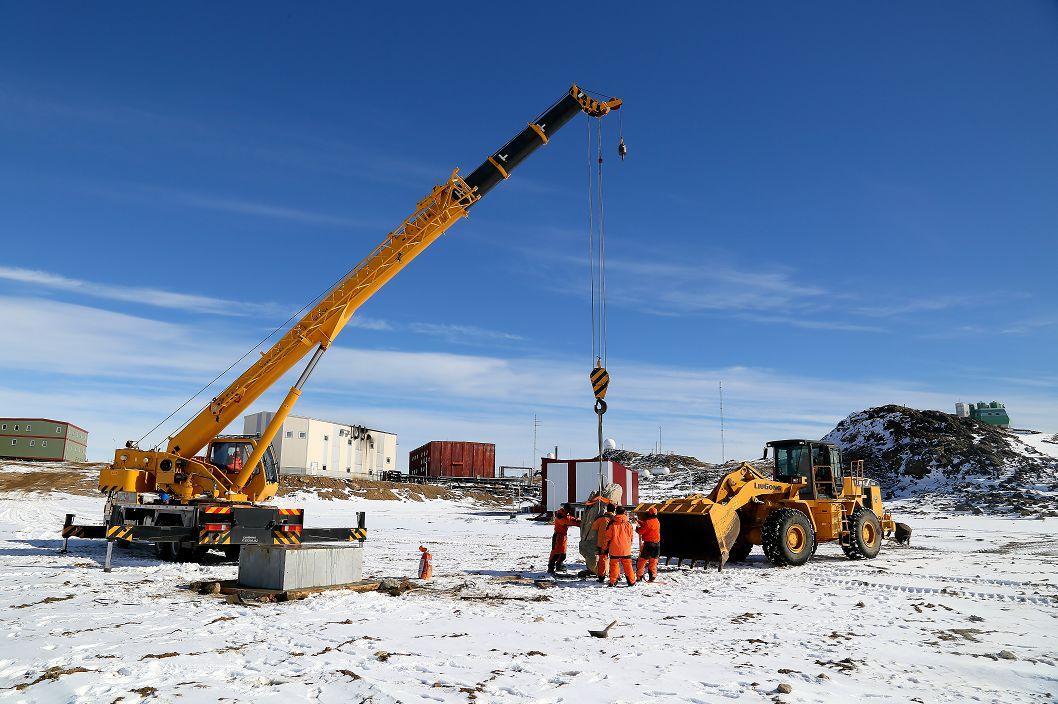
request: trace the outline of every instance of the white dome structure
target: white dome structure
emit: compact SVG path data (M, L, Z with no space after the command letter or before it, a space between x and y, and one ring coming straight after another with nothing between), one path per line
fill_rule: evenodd
M617 446L616 441L612 438L607 438L604 442L604 450L615 450Z

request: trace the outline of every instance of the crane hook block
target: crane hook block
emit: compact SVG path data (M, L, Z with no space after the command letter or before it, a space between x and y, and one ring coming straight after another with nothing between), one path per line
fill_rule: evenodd
M618 154L622 161L624 160L627 155L628 151L627 147L622 136L619 141L617 149Z
M605 397L609 381L609 375L605 368L600 366L593 369L590 375L590 379L595 397L600 400Z
M595 412L600 416L600 425L601 423L601 416L606 412L607 408L607 404L602 398L596 399L594 408Z

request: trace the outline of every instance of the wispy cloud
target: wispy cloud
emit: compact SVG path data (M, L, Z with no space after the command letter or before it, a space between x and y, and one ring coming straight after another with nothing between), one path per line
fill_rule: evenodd
M93 194L113 199L166 204L265 219L271 219L313 226L347 228L379 228L380 240L387 227L378 221L339 215L236 196L199 193L151 185L135 184L121 186L113 185L105 187L94 185L85 189Z
M1022 335L1053 327L1058 326L1058 317L1049 316L1026 319L1015 321L1006 326L999 329L999 333L1007 335Z
M607 260L607 272L620 280L620 286L612 286L613 295L629 303L638 302L671 313L695 313L709 311L787 311L802 307L808 302L823 300L829 292L821 286L795 281L791 271L778 269L751 271L714 261L691 264L622 258Z
M252 303L170 291L154 288L99 283L40 270L0 266L0 280L23 285L27 288L66 292L79 296L198 313L227 316L257 316L274 320L294 309L274 303ZM473 345L522 342L526 338L512 333L469 325L422 322L398 322L356 314L349 322L350 327L377 332L404 332L441 338L452 343Z
M875 325L853 323L836 320L824 320L804 318L795 315L785 316L772 316L747 313L743 313L736 316L741 319L761 323L783 325L812 330L827 330L847 332L861 332L880 333L887 332L885 328Z
M93 457L103 459L112 451L110 439L135 439L257 340L226 325L206 333L211 344L203 345L202 325L173 323L46 299L0 297L0 329L5 330L5 343L0 346L0 405L43 416L63 415L97 433L89 446ZM517 464L528 461L529 420L535 412L544 422L540 446L559 445L563 454L590 454L595 421L583 360L497 352L474 354L367 349L337 345L324 357L299 406L300 412L361 422L399 432L403 448L414 447L439 435L497 441L500 463ZM764 440L782 435L821 436L846 414L884 402L945 409L966 393L965 382L952 389L930 382L882 377L830 379L748 367L703 368L645 363L611 357L611 403L605 431L627 447L648 448L662 424L666 447L714 459L719 457L718 381L724 380L727 456L752 456ZM1051 386L978 379L973 391L983 397L1004 398L1020 425L1058 431L1058 409ZM289 380L282 380L249 411L274 408ZM363 318L363 325L387 330L390 322Z
M520 342L526 339L522 336L507 332L487 329L469 325L447 324L417 322L406 325L408 330L415 333L435 336L443 338L451 342L467 343L484 342Z
M118 284L106 284L79 279L39 270L0 266L0 279L33 287L72 293L82 296L193 312L232 316L257 315L276 315L279 310L278 305L269 303L259 304L170 291L149 287L126 286Z

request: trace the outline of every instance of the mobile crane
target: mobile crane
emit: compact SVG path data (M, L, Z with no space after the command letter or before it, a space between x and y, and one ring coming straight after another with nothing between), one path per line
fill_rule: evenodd
M359 511L355 528L305 528L303 510L280 508L267 504L279 488L279 469L270 446L319 361L358 308L435 241L539 147L545 144L579 112L598 119L622 106L621 99L597 99L574 83L566 94L463 179L457 169L417 204L415 210L345 277L334 286L267 351L168 440L166 448L141 449L133 440L115 451L114 462L100 472L98 486L107 497L103 526L77 525L73 514L68 514L62 532L65 550L70 537L107 539L105 570L110 571L114 542L153 542L162 560L192 560L216 546L233 558L240 545L366 540L365 516ZM310 359L260 436L218 435L311 351Z

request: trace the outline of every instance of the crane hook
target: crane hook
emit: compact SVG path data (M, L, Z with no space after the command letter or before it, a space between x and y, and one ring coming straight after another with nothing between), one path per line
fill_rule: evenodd
M623 138L621 136L617 149L618 154L622 161L624 160L627 155L628 151L627 147Z

